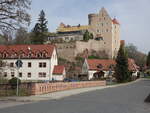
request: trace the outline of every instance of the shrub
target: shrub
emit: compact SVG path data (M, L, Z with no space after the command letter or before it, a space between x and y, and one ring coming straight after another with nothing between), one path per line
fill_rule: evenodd
M13 78L9 80L9 83L13 89L16 89L17 83L17 78L18 80L18 85L21 84L21 80L16 77L13 77Z

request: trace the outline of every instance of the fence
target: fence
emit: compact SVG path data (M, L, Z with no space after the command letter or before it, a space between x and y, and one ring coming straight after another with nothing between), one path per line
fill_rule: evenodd
M86 81L84 82L68 82L64 83L66 82L51 83L38 83L32 84L32 87L31 94L34 95L49 93L59 91L68 90L78 88L92 87L99 86L104 86L106 85L106 81Z
M83 82L64 82L48 83L23 83L19 85L19 94L20 96L35 95L43 94L59 91L68 90L78 88L92 87L99 86L104 86L106 85L106 81L85 81ZM16 95L16 89L12 88L12 86L8 84L0 84L0 96L12 96Z

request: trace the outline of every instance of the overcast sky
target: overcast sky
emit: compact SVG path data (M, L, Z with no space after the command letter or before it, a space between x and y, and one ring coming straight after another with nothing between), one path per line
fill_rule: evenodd
M31 11L32 19L32 23L29 28L32 28L37 20L39 13L42 9L45 11L48 22L49 31L51 32L55 32L57 27L59 26L60 22L62 22L66 24L75 25L81 24L83 25L87 25L88 23L88 14L91 13L98 13L101 8L101 7L105 7L111 17L116 17L119 21L121 25L121 39L126 41L126 43L132 43L137 46L139 50L144 52L147 53L150 49L150 0L32 0Z

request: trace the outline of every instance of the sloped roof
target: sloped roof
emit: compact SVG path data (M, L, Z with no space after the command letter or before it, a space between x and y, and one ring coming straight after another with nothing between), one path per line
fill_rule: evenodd
M111 65L115 65L116 64L115 61L110 59L111 60L106 59L100 60L102 59L87 59L87 62L89 66L90 71L91 70L98 70L98 66L97 68L98 65L102 65L102 69L101 67L102 70L107 70L105 71L109 70L109 69Z
M101 70L107 71L111 68L109 67L112 66L114 67L116 65L116 61L111 59L101 59L103 60L99 59L87 59L88 67L89 65L89 70L99 70L98 66L101 65L102 66ZM129 70L132 71L137 71L139 67L136 65L134 60L132 59L128 59Z
M5 53L7 54L6 58L15 58L22 55L23 58L28 58L29 56L27 55L31 54L30 58L36 58L38 57L37 54L45 54L45 58L48 58L52 56L53 51L55 47L54 45L0 45L0 57L4 58L5 57L1 55Z
M117 24L120 25L120 24L116 18L115 18L112 20L113 24Z
M66 68L62 65L56 65L58 66L54 66L53 74L56 75L56 74L60 75L63 74L63 73L65 69Z
M131 71L137 71L140 67L136 65L135 61L132 59L128 59L128 64L130 72Z

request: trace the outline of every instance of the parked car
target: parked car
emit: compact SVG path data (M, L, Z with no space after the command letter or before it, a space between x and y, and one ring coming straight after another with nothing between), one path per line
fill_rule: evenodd
M69 79L70 78L66 78L62 81L65 82L79 82L79 80Z

